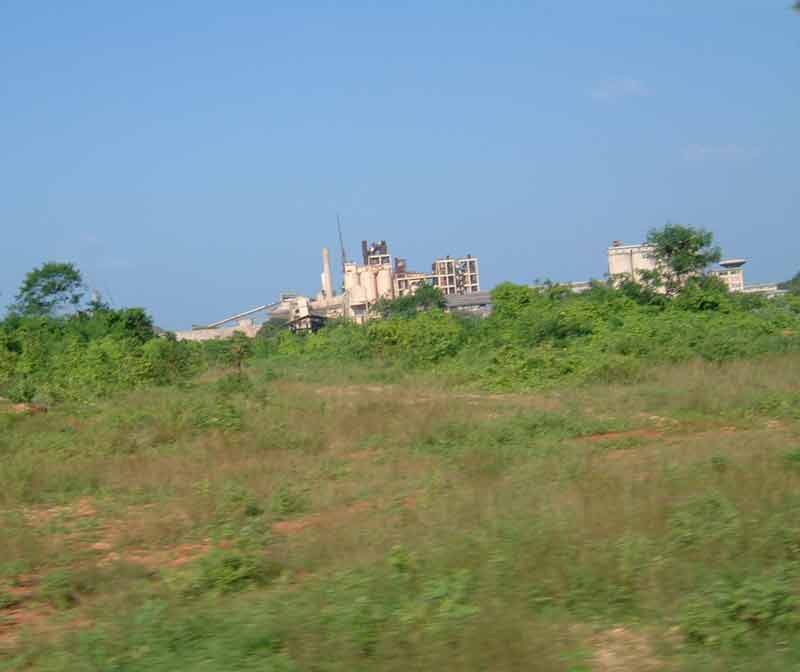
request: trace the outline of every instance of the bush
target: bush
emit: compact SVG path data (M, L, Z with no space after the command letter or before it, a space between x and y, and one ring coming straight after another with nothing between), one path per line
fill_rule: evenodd
M51 572L42 579L39 591L39 595L58 609L67 609L77 604L81 594L91 592L92 587L89 581L84 576L66 569L59 569Z
M796 578L785 567L768 573L737 580L731 579L721 580L691 596L684 603L681 619L681 626L687 640L692 643L706 646L729 645L742 645L752 638L783 634L796 634L800 629L800 601L797 593Z
M194 572L188 580L182 591L186 596L195 597L208 593L223 594L241 591L250 587L267 585L281 575L282 569L279 563L267 558L263 553L244 553L239 551L219 549L214 551L197 562Z

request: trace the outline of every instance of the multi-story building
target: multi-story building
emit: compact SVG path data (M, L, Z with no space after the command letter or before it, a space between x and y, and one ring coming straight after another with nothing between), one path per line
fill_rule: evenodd
M432 265L432 272L429 278L430 283L438 288L446 295L463 295L480 291L480 280L478 260L470 255L464 258L456 259L449 257L436 260Z
M406 260L399 257L395 258L394 273L395 294L397 297L406 296L415 293L420 286L427 283L429 278L429 274L408 270Z
M281 296L280 301L245 312L211 325L175 334L180 339L203 340L229 337L236 331L242 331L253 337L260 326L242 318L260 311L266 311L274 318L284 319L291 330L299 332L316 331L326 320L343 318L361 324L377 315L370 309L381 299L389 300L415 293L422 284L437 286L450 299L480 292L480 281L478 259L471 256L459 259L447 257L434 261L431 274L409 271L405 260L398 258L394 264L386 240L369 244L366 240L361 242L362 263L347 261L343 263L343 291L337 292L334 288L329 249L323 249L323 269L321 275L321 290L315 299L294 294ZM448 309L484 311L491 300L488 294L484 297L477 296L448 305ZM227 323L239 320L238 327L222 327Z

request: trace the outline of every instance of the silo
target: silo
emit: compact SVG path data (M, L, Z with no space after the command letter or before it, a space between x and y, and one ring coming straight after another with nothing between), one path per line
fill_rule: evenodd
M365 270L362 274L362 282L366 287L367 300L370 302L376 301L378 297L377 273L370 270Z
M351 291L360 286L360 276L356 265L352 264L345 265L344 284L346 291Z
M378 272L377 279L377 290L379 298L393 299L394 297L392 274L390 269L384 267Z

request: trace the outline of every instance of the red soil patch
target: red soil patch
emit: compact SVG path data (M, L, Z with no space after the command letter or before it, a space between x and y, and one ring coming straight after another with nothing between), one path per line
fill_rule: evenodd
M193 544L187 543L173 548L157 549L137 549L124 554L112 553L107 556L100 562L109 563L121 560L155 570L164 567L180 567L196 560L208 554L213 547L209 541Z
M75 505L50 507L45 509L29 509L24 512L31 524L37 527L43 526L49 523L55 518L69 516L83 518L94 517L97 513L92 499L87 496L78 500Z
M365 450L361 451L356 451L345 454L344 458L356 461L360 461L369 459L375 456L377 452L370 450Z
M25 414L29 415L47 413L47 407L38 404L28 403L19 403L17 404L13 404L10 408L10 412L17 414Z
M45 630L49 620L55 612L53 608L46 605L39 605L33 606L27 603L23 603L1 611L0 612L0 649L18 644L21 628L28 627L39 630Z
M31 600L35 586L38 581L37 577L24 575L17 578L18 585L5 589L4 592L12 596L17 603L0 611L0 649L13 646L18 642L21 628L26 627L44 630L48 620L56 611L49 605L36 603Z
M308 515L297 519L275 523L272 528L274 533L289 535L297 533L309 528L322 527L333 527L344 523L357 513L361 513L373 509L372 504L362 501L344 509L336 511Z

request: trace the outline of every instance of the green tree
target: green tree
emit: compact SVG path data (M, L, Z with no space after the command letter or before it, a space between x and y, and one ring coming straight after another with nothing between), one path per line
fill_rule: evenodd
M784 282L779 285L781 289L787 290L792 294L800 296L800 272L798 272L791 280Z
M504 282L496 287L492 290L493 314L496 319L514 319L533 302L536 293L529 287L508 282Z
M236 331L229 341L225 359L236 371L237 375L241 378L243 365L244 361L252 354L253 346L252 340L242 332Z
M403 317L408 318L413 317L419 312L432 309L444 309L446 305L445 297L439 288L428 284L423 284L417 288L413 294L406 295L393 300L381 299L373 306L372 311L387 319L394 317Z
M52 316L60 310L77 308L85 293L82 275L75 265L71 263L47 262L27 274L19 290L11 307L11 311L25 316Z
M652 287L664 287L667 295L674 296L685 286L688 279L704 275L706 268L721 259L721 249L714 244L714 234L705 230L683 225L669 223L661 229L653 229L648 233L647 242L653 249L652 256L656 264L656 270L643 272L641 277Z

